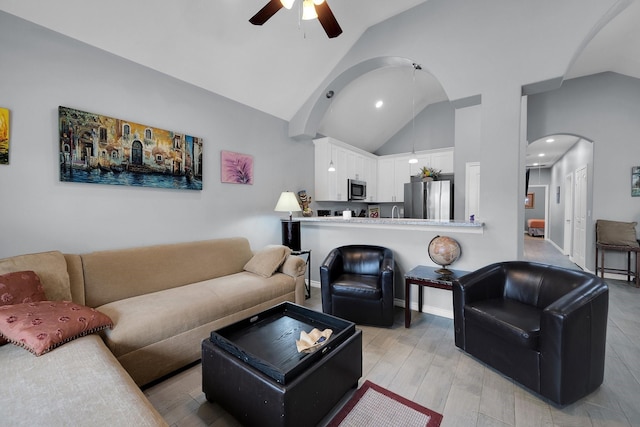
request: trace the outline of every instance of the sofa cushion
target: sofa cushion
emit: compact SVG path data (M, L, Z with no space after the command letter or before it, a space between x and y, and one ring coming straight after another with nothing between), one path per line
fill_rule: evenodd
M0 260L0 274L12 272L30 270L35 272L39 277L42 283L47 300L55 301L66 300L71 300L71 295L68 271L64 255L58 251L51 251L42 253L22 255Z
M253 256L248 240L244 238L228 238L193 242L159 245L136 248L95 252L81 255L84 273L85 293L86 306L96 307L112 302L168 289L240 272L249 259Z
M267 279L246 271L226 276L117 301L98 307L100 311L108 315L114 322L114 329L102 331L105 341L117 358L134 351L177 336L205 324L228 317L268 301L275 300L295 292L295 280L290 276L278 273Z
M270 245L255 253L253 257L245 264L243 270L254 273L264 277L270 277L277 271L291 253L291 249L283 245Z
M623 222L603 220L596 221L597 242L603 244L635 247L639 247L635 227L638 223L634 222Z
M14 427L19 426L163 426L167 425L108 349L98 335L90 335L75 340L38 358L21 348L10 345L0 347L0 378L4 388L0 395L0 412L2 416L0 424Z
M110 318L97 310L67 301L41 301L9 305L0 307L0 336L5 338L14 344L22 347L39 356L63 344L79 337L93 333L112 326L112 322Z
M468 303L464 309L465 322L473 323L499 336L504 340L519 346L535 350L539 348L540 325L542 312L543 311L533 306L509 299L497 298Z

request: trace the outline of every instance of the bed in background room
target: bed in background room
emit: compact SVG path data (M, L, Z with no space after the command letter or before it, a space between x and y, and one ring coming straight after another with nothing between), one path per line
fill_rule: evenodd
M527 222L528 230L528 234L531 236L544 236L545 223L545 219L529 219Z

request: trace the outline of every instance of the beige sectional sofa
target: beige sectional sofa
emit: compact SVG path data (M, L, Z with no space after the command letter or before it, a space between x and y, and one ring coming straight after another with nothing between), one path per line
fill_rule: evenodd
M52 252L26 255L0 260L0 274L13 271L34 270L41 280L48 300L70 300L94 308L112 318L114 328L76 339L38 357L12 344L0 345L0 376L5 391L0 396L0 421L9 425L166 425L138 387L164 376L200 358L200 343L211 331L257 313L284 300L304 304L304 275L306 266L303 259L290 255L286 247L273 246L254 253L244 237L95 252L81 255Z

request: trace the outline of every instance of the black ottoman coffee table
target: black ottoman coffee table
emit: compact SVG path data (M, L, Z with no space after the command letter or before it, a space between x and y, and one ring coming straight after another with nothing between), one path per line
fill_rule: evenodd
M277 426L292 426L315 425L324 418L349 390L356 387L362 374L362 332L356 329L354 323L291 303L285 302L263 312L213 332L210 337L202 342L202 362L203 390L208 400L219 404L244 425ZM315 352L308 354L297 352L295 341L300 338L300 331L310 332L314 328L321 330L330 328L333 332L327 343Z

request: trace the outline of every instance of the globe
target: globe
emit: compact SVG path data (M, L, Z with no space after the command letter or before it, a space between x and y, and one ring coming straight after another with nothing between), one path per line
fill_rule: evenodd
M452 274L446 267L458 260L461 254L461 249L459 243L453 238L445 236L435 236L430 242L428 246L428 253L431 260L435 263L443 267L435 272L445 275Z

